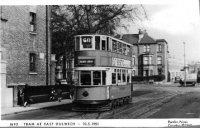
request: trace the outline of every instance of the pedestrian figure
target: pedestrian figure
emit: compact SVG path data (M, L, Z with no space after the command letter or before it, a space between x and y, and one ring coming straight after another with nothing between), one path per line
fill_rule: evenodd
M55 94L56 92L53 86L51 89L50 96L50 100L53 101L55 100Z
M57 94L58 100L60 103L62 99L62 89L58 88L57 90Z
M25 84L25 86L23 90L24 102L24 107L25 107L30 104L30 98L29 100L30 96L29 98L28 88L28 84Z
M21 106L22 106L24 102L24 98L23 91L22 89L19 89L17 94L18 100L17 104Z
M184 82L183 83L182 79L179 80L180 86L183 86Z

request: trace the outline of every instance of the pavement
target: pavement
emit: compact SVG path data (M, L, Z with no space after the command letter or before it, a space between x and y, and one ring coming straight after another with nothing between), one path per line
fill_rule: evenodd
M21 106L11 107L1 108L1 116L5 115L14 114L27 111L35 110L49 107L58 106L60 105L72 103L72 100L70 99L65 99L61 100L61 102L56 101L46 102L34 104L30 104L30 106L24 107L25 106Z

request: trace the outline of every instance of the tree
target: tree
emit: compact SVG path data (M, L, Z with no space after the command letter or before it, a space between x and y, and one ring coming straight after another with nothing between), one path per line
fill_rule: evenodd
M100 34L113 35L117 27L121 27L126 28L127 26L121 23L122 18L123 19L127 19L133 21L137 19L141 20L142 15L147 14L142 12L143 6L137 5L84 5L68 5L64 6L52 6L52 18L51 22L52 36L52 51L59 56L72 49L73 45L73 38L75 35L88 34Z
M52 6L51 31L52 29L52 52L57 55L57 60L59 56L63 56L65 57L62 59L66 59L66 54L69 58L73 56L73 38L75 35L88 34L98 34L113 35L118 27L126 28L127 26L121 22L123 18L124 19L125 19L133 21L137 19L142 20L141 16L145 16L146 18L146 13L142 13L144 12L144 10L143 6L139 5L66 5L61 6L55 5L57 6Z

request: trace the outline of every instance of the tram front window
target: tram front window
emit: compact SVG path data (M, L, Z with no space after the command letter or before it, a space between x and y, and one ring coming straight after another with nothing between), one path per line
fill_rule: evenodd
M100 36L95 36L95 48L96 50L100 50Z
M101 85L101 72L99 71L94 71L93 74L93 84L96 85Z
M81 79L80 82L81 80L81 85L91 85L91 72L89 71L81 71L81 76L80 74Z
M102 85L106 85L106 72L104 71L102 71Z

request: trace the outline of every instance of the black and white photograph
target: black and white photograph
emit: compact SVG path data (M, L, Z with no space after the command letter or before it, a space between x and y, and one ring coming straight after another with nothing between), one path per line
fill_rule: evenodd
M74 1L57 2L39 1L31 3L25 1L13 2L2 2L0 5L0 65L1 89L0 87L1 99L1 114L0 127L93 127L117 127L148 128L161 127L159 128L176 127L181 128L183 127L196 128L200 127L200 0L164 0L160 1L156 0L110 1L78 1Z

